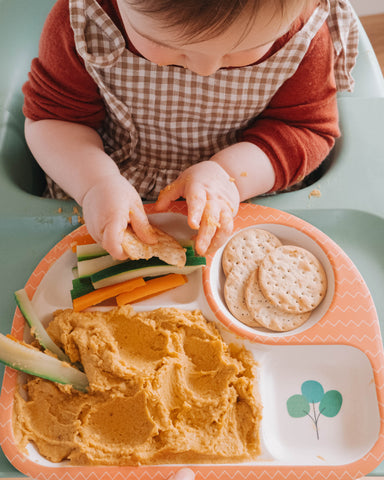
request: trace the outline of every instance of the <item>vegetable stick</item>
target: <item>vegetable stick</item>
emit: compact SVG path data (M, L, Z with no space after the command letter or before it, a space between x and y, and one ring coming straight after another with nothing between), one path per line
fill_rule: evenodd
M71 296L72 302L76 297L81 297L95 290L93 286L89 277L81 279L77 278L72 279L72 285Z
M188 280L186 275L180 274L171 274L148 280L145 285L129 292L117 295L116 300L119 306L140 301L185 284Z
M55 343L48 334L27 293L24 288L14 292L15 299L19 309L29 326L32 334L43 348L50 351L63 361L70 362L68 357Z
M80 279L81 278L88 277L97 272L102 271L112 266L121 264L127 262L123 260L118 260L114 259L111 255L107 254L107 255L80 261L77 262L78 275Z
M108 255L108 253L102 246L97 243L95 243L91 244L77 245L76 248L77 262L81 261Z
M22 343L16 339L0 334L0 362L14 369L59 383L64 384L70 384L76 389L82 391L86 391L89 386L87 376L69 364L36 349L29 345Z
M132 279L121 283L106 287L95 290L84 295L73 299L73 310L77 312L81 311L87 308L98 304L105 300L106 300L120 294L142 287L146 283L142 277Z
M71 243L71 247L73 252L76 253L76 249L77 245L82 245L93 244L97 242L92 238L90 234L86 233L88 234L86 234L77 240Z

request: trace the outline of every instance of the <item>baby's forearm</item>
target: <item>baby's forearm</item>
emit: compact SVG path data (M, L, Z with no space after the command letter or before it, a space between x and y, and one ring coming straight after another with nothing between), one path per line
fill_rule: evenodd
M275 172L267 155L257 146L249 142L240 142L224 149L213 156L211 160L219 164L234 180L239 191L241 201L260 195L269 191L273 188L275 181Z
M25 136L30 149L36 160L45 172L65 191L81 205L84 197L90 188L107 176L119 174L119 170L116 164L104 151L101 138L95 130L89 127L79 124L56 120L46 120L34 121L27 119L25 123Z

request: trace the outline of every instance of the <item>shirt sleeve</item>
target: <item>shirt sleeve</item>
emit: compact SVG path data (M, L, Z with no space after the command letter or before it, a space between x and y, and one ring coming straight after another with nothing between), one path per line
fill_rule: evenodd
M84 124L94 128L99 128L102 124L105 114L105 108L96 84L86 70L82 60L76 52L74 37L69 18L69 8L67 0L58 0L48 16L44 26L39 45L39 55L32 62L28 80L23 86L24 100L23 112L26 117L34 120L55 119Z
M252 142L264 151L269 158L275 171L276 179L272 191L282 190L300 181L319 166L328 154L340 132L338 125L338 116L336 96L336 88L333 65L334 60L332 40L327 25L324 24L312 41L309 49L298 68L295 74L282 85L267 107L257 118L250 128L241 133L240 140Z

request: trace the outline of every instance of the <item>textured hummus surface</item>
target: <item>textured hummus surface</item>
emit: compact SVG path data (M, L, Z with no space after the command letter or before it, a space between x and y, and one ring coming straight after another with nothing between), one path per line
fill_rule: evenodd
M129 305L106 312L75 313L71 309L56 312L48 328L51 337L66 351L72 362L81 362L89 379L90 387L87 393L78 392L67 386L36 378L26 382L26 395L16 393L14 408L14 427L16 439L22 448L32 441L41 455L53 462L68 460L73 464L131 465L173 463L218 463L250 461L260 454L259 429L261 418L261 406L256 389L256 366L251 354L243 348L224 343L215 326L204 319L200 311L187 311L174 308L163 308L148 312L135 312Z

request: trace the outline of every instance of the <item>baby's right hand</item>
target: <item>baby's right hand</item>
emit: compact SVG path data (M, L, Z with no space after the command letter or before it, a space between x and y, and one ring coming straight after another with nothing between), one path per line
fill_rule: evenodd
M87 227L88 231L95 241L100 244L116 259L123 260L127 257L122 248L123 233L129 223L136 234L143 242L152 244L157 242L157 238L155 233L150 225L140 197L134 187L121 174L115 174L107 176L91 187L85 195L82 202L84 220Z

